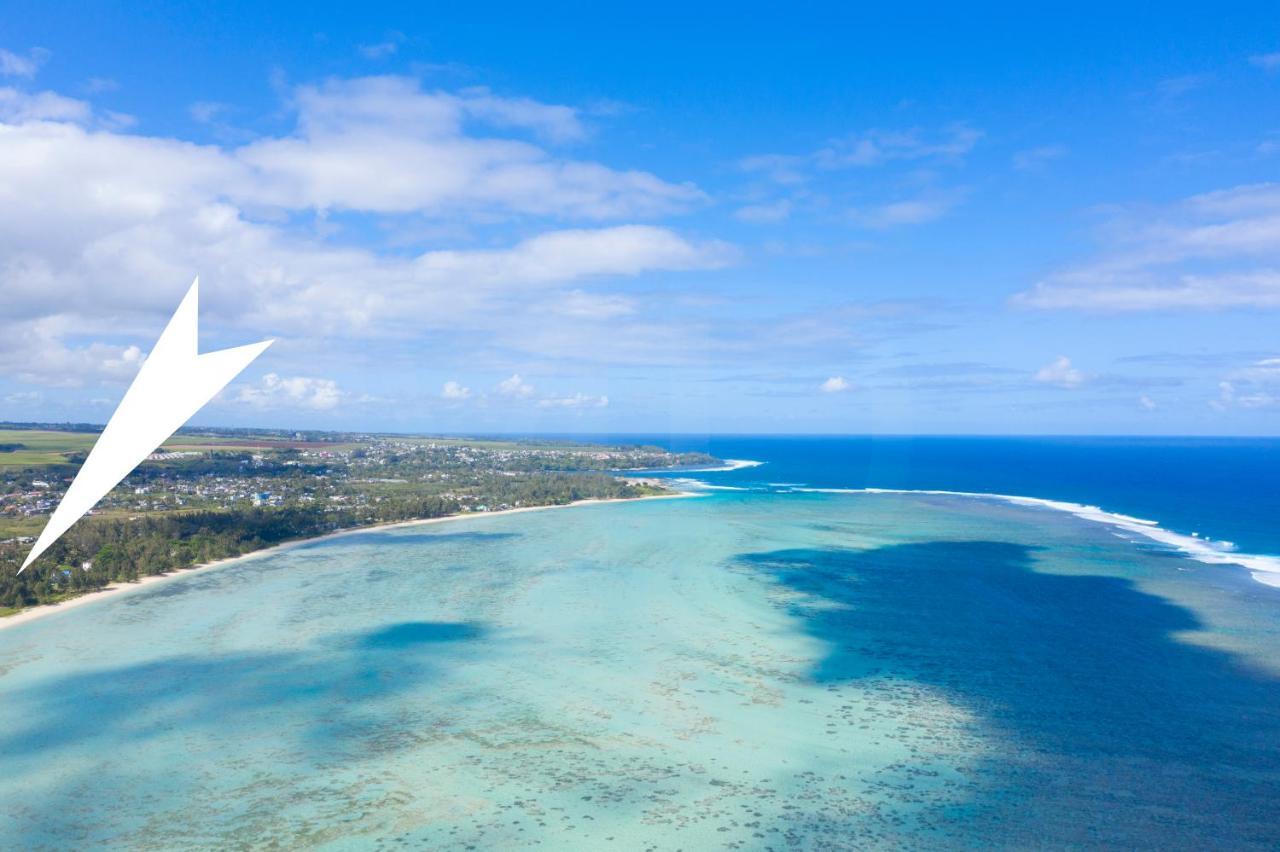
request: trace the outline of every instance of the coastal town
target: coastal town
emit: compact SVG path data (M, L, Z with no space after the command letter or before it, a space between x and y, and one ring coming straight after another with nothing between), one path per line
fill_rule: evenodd
M701 453L672 453L657 447L527 440L331 433L245 432L238 430L187 430L174 437L97 504L92 512L28 572L14 579L23 555L69 485L95 436L90 432L37 424L16 424L23 428L0 428L0 592L0 614L63 598L119 580L179 569L210 559L248 552L263 545L384 522L562 504L583 499L626 499L666 492L661 480L643 475L643 471L702 466L718 460Z

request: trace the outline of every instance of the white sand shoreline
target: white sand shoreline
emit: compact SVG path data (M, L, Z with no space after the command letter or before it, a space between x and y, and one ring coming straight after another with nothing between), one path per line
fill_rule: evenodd
M252 559L323 540L356 534L453 521L608 503L620 503L659 499L670 499L705 496L691 492L668 493L627 498L592 498L563 504L523 507L496 511L463 513L438 517L391 522L339 530L313 537L296 539L241 555L221 559L165 574L149 575L131 583L118 583L57 603L30 607L8 617L0 618L0 631L109 597L141 589L153 584L215 569L237 561Z

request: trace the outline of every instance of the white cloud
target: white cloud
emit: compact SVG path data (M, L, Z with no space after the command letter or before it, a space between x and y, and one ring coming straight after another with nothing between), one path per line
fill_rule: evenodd
M682 270L715 268L726 264L734 257L731 248L721 243L692 244L667 229L653 226L631 225L603 229L555 231L532 237L508 249L428 252L415 260L416 272L420 277L432 280L462 280L481 285L549 283L603 275L634 276L649 269Z
M1077 387L1085 381L1085 375L1079 370L1073 367L1070 359L1065 356L1060 356L1037 371L1034 375L1035 381L1055 385L1066 388L1072 388Z
M569 107L495 96L484 90L468 90L462 93L423 92L415 80L399 77L374 77L354 80L331 80L318 86L301 86L293 93L299 121L295 135L258 141L235 151L236 160L249 169L251 180L240 188L244 200L278 207L359 210L387 213L464 211L569 216L597 219L656 215L682 210L704 198L692 185L673 185L642 171L616 171L595 163L555 159L542 149L523 141L470 135L466 126L472 122L505 129L525 129L556 140L580 137L583 130Z
M88 104L80 100L65 97L49 91L30 93L7 87L0 87L0 122L15 124L37 121L47 121L86 122L90 119L92 112Z
M191 104L188 108L189 115L196 121L202 123L210 123L229 110L229 106L223 103L211 101L198 101Z
M463 386L457 381L450 380L445 382L442 388L441 394L442 398L450 400L464 400L470 398L472 391L468 388Z
M826 169L875 166L896 160L951 159L959 158L970 152L984 134L980 131L965 125L953 125L931 139L916 129L895 131L875 129L856 134L833 142L813 155L813 159L818 167Z
M365 59L376 60L384 59L394 55L405 40L404 34L397 32L392 32L385 40L378 42L358 45L357 50Z
M899 180L885 200L861 201L867 197L867 186L860 187L858 203L845 211L846 220L861 227L879 229L926 223L944 216L964 199L963 189L935 186L940 167L960 163L982 138L982 131L957 123L932 134L918 129L895 130L871 129L836 139L819 149L805 154L766 154L747 157L737 161L741 171L761 176L785 189L789 197L756 200L733 213L738 220L756 224L776 223L788 218L797 210L826 208L833 205L832 187L840 188L842 182L830 173L899 166ZM821 192L800 185L824 179ZM753 185L749 198L760 199L761 187ZM902 186L916 186L916 190L904 190ZM875 185L870 177L861 183Z
M1229 407L1234 404L1235 390L1233 384L1226 381L1219 382L1219 394L1218 398L1209 400L1210 407L1220 411L1224 411Z
M498 127L525 128L550 141L557 142L577 141L586 137L586 130L579 117L578 111L565 105L546 104L527 98L497 97L484 87L465 89L460 93L464 110L468 117L481 120Z
M502 396L518 398L526 398L532 395L534 391L534 387L523 380L519 374L513 374L512 376L498 383L497 388L497 392Z
M550 397L539 400L536 405L540 408L561 408L576 409L599 408L607 407L609 403L608 396L593 396L580 393L576 393L571 396L557 397Z
M526 143L478 139L463 134L460 114L468 109L491 116L510 106L502 121L546 129L566 120L555 108L540 117L529 101L504 101L488 94L428 95L396 77L360 86L328 85L313 89L300 113L298 134L233 150L88 126L94 118L89 104L50 93L31 95L0 88L0 330L9 342L38 336L44 349L66 334L99 333L104 320L117 332L153 331L151 320L172 310L174 294L198 270L211 285L205 308L212 321L276 333L360 335L505 327L533 305L547 305L552 315L598 322L634 313L635 301L624 295L547 292L550 286L604 277L721 267L735 259L732 247L716 241L691 241L662 226L642 225L551 230L500 248L442 249L411 255L329 243L281 218L327 206L358 206L370 215L394 214L401 208L424 216L479 207L511 213L538 210L591 217L651 210L701 195L642 173L616 172L595 164L555 160ZM396 140L468 152L461 186L451 174L436 186L399 156ZM358 173L315 185L298 177L324 161L335 138L346 153L335 162ZM363 197L360 183L399 185L411 171L411 189ZM274 145L297 146L297 157L275 170L267 166Z
M1280 383L1280 358L1267 358L1256 361L1248 367L1238 370L1233 374L1234 378L1257 382L1273 382Z
M1251 409L1276 407L1280 402L1280 398L1273 394L1259 391L1237 397L1236 402L1240 407Z
M1152 398L1145 394L1139 395L1138 403L1141 408L1147 411L1153 411L1157 409L1158 405Z
M115 384L131 380L146 357L137 346L124 346L95 342L84 345L68 346L60 339L61 324L51 320L43 320L10 328L7 334L0 335L0 374L26 383L54 387L78 387L102 383Z
M1032 291L1014 296L1015 304L1041 309L1077 309L1107 312L1184 310L1220 310L1244 308L1280 309L1280 271L1263 270L1246 274L1190 275L1173 276L1159 283L1141 275L1130 279L1117 275L1089 276L1068 284L1069 279L1061 277L1052 284L1041 282Z
M574 109L474 90L430 93L399 77L361 81L334 81L294 90L295 129L245 145L198 144L139 132L124 133L88 101L0 88L0 375L34 384L87 384L124 381L132 374L121 356L130 341L149 345L196 272L206 284L202 312L209 345L234 345L261 335L292 337L299 346L273 355L276 385L248 388L244 399L259 405L322 406L359 397L316 389L303 401L291 398L290 376L339 375L324 363L288 361L313 343L329 359L345 345L325 338L359 339L383 350L408 345L454 354L466 347L498 363L546 363L545 359L621 363L674 363L703 358L717 343L714 324L690 318L696 294L671 279L657 283L636 277L725 267L737 259L735 247L630 218L683 210L704 198L697 188L559 155L510 133L569 141L582 132ZM438 228L442 222L454 230L388 248L367 235L402 227Z
M1210 406L1220 411L1225 411L1232 408L1253 409L1269 408L1280 404L1280 397L1267 391L1252 389L1242 393L1232 381L1221 381L1219 385L1219 394L1217 398L1210 400Z
M853 385L842 376L832 376L821 383L820 390L825 393L837 393L847 391L852 389Z
M579 290L575 290L563 295L553 308L555 312L566 316L594 320L601 320L630 315L637 311L636 300L622 295L589 293Z
M267 373L258 384L241 388L237 397L239 401L262 408L302 408L316 410L327 410L335 408L344 397L334 380L299 376L283 377L275 373Z
M50 52L42 48L32 48L25 57L4 49L0 49L0 76L31 78L35 76L40 68L49 58Z
M802 183L810 178L812 170L834 170L880 166L897 161L958 161L971 151L984 135L981 131L963 124L955 124L929 136L919 129L896 130L870 129L833 140L821 149L802 155L778 154L753 155L742 159L737 164L743 171L765 175L775 182L786 185Z
M1015 305L1040 309L1076 309L1100 311L1209 310L1280 307L1280 183L1242 186L1195 196L1158 211L1136 210L1110 224L1111 250L1100 260L1051 275L1011 299Z
M1231 408L1258 409L1280 406L1280 358L1269 358L1259 360L1246 367L1232 371L1219 385L1219 396L1209 402L1211 406L1221 411Z

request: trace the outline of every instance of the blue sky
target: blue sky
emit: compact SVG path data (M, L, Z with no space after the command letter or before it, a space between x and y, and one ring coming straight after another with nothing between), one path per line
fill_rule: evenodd
M196 422L385 430L1277 434L1280 388L1280 19L1263 3L1218 13L1166 5L1158 12L1072 5L1031 13L1012 7L851 12L840 7L660 6L607 14L587 4L435 9L298 4L140 5L4 2L0 46L0 419L104 421L195 273L201 274L206 347L277 337L279 342Z

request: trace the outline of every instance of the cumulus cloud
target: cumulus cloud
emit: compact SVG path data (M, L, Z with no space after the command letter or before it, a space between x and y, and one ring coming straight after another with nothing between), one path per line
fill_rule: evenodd
M574 109L472 89L454 93L426 92L409 78L381 77L297 87L291 97L297 117L295 131L237 147L194 144L171 138L121 133L86 102L54 94L0 89L0 329L7 341L37 338L48 348L73 335L100 334L104 321L118 334L154 333L154 320L171 312L177 291L198 271L210 285L204 308L212 326L285 334L385 337L445 330L454 333L510 328L514 317L534 311L575 321L605 322L634 312L634 298L590 293L584 288L595 279L722 267L736 259L732 246L713 240L694 240L655 224L607 224L597 220L675 212L703 198L693 186L669 183L649 174L554 156L535 144L483 132L519 128L543 138L571 139L581 132ZM441 248L413 253L325 239L324 233L295 225L298 219L343 209L374 219L407 216L489 224L515 217L590 219L589 227L520 227L521 240L488 239L486 247Z
M131 380L145 359L144 352L135 345L120 345L95 342L78 345L67 345L61 340L58 322L42 321L16 327L0 339L0 375L26 383L55 387L79 387L98 384L117 384Z
M241 388L237 397L239 401L261 408L296 408L316 410L327 410L335 408L344 397L334 380L299 376L284 377L274 373L267 373L258 384Z
M852 389L853 385L842 376L832 376L821 383L820 390L825 393L839 393Z
M498 383L496 390L501 395L506 397L521 398L526 398L530 396L534 393L534 387L530 384L524 381L519 374L513 374L512 376Z
M1280 184L1257 184L1197 195L1158 211L1128 210L1109 226L1112 248L1100 260L1053 274L1012 298L1015 305L1038 309L1075 309L1097 311L1212 310L1280 307Z
M693 185L673 185L645 172L613 170L597 163L557 159L535 145L514 139L474 136L467 132L471 123L506 129L527 130L559 140L583 135L575 112L568 107L495 96L484 90L468 90L461 93L423 92L415 80L399 77L376 77L301 86L293 93L299 125L291 136L260 140L236 150L234 159L248 170L250 180L239 190L244 200L288 208L348 209L392 213L414 211L441 212L453 209L469 212L492 211L597 219L658 215L684 209L704 197Z
M1085 380L1085 375L1073 366L1069 357L1060 356L1037 371L1034 375L1035 381L1067 388L1073 388L1082 384Z
M445 382L442 388L441 394L442 398L449 400L464 400L470 398L471 392L470 388L465 387L456 381L451 380Z

